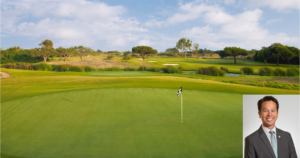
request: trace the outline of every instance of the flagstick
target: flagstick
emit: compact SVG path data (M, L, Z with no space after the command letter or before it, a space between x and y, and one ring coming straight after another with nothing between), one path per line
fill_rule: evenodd
M181 124L183 124L183 111L182 98L182 94L184 93L181 93Z

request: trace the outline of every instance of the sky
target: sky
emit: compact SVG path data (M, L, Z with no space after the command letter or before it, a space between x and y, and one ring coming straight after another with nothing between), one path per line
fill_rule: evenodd
M95 50L110 51L116 50L123 51L131 50L133 47L142 45L149 46L161 52L167 49L176 47L176 42L183 37L190 39L194 43L198 43L201 49L221 50L227 47L240 47L248 50L255 49L260 49L264 46L269 46L273 43L279 43L300 48L299 31L299 11L300 7L299 0L196 0L192 1L184 0L101 0L1 0L1 47L4 49L15 46L19 46L26 49L37 48L42 41L46 39L52 40L55 48L60 47L69 47L82 45L91 48Z

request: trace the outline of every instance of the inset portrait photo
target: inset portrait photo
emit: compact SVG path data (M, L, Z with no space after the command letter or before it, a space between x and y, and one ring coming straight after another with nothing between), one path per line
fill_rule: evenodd
M243 154L245 158L255 157L257 158L261 157L266 158L272 157L281 158L295 158L299 157L300 151L300 109L299 105L300 97L299 95L243 95Z

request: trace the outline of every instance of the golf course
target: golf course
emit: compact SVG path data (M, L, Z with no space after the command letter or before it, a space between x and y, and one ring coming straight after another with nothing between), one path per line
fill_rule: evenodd
M208 76L184 71L180 74L172 74L159 72L139 71L117 71L65 72L26 70L1 68L1 72L8 72L12 77L1 79L1 156L8 158L94 158L103 157L107 158L124 157L173 157L184 158L188 157L207 158L241 158L243 149L242 131L243 113L242 102L243 94L299 94L299 76L287 76L277 77L273 76L241 75L237 77L223 76ZM228 67L230 73L238 73L243 66L252 66L256 75L260 68L265 67L265 63L241 60L234 64L232 59L194 59L172 58L152 58L145 61L136 59L126 63L133 66L143 63L159 68L166 67L162 64L178 64L186 71L192 71L204 66ZM288 68L295 68L299 69L298 65L282 65L278 66L284 70ZM286 87L266 87L267 83L275 85L283 85ZM183 107L183 124L181 124L181 96ZM183 90L179 98L176 94L181 86ZM269 64L266 66L275 68L277 64ZM121 63L121 60L116 60L115 63ZM72 63L72 58L68 62Z

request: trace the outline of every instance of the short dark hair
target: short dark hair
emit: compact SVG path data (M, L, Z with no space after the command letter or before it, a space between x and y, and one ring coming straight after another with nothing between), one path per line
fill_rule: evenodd
M261 106L263 102L268 101L274 101L272 102L276 103L277 112L279 109L279 104L277 99L272 96L265 96L265 97L259 100L257 104L258 106L258 111L261 111Z

